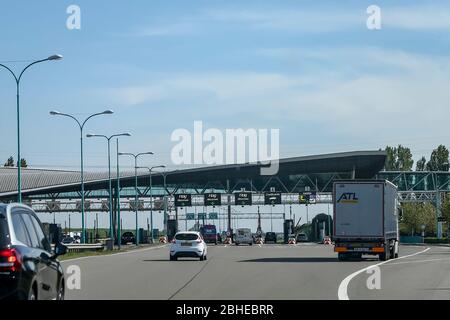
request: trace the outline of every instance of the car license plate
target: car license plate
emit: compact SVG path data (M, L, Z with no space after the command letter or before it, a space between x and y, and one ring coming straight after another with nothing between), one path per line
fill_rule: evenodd
M367 251L367 249L365 248L353 248L353 251Z
M187 242L183 242L185 243L181 243L181 246L191 246L191 243Z

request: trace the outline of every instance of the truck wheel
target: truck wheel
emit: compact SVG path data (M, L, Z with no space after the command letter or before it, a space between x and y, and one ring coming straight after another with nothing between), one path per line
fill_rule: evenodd
M390 253L390 257L388 258L393 259L395 258L395 242L394 244L390 250L389 253Z
M380 254L379 256L379 260L384 261L385 261L389 260L390 254L390 248L389 244L386 244L384 250L385 248L384 253Z

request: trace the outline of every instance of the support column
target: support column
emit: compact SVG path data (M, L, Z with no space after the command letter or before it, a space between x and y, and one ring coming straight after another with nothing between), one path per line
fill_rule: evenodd
M439 191L440 190L436 191L436 213L437 231L437 237L438 239L442 239L442 222L439 222L439 219L442 215L441 204L441 195Z
M231 216L231 198L230 191L231 193L229 179L227 179L227 204L228 222L228 232L229 232L231 237L232 237L232 233Z

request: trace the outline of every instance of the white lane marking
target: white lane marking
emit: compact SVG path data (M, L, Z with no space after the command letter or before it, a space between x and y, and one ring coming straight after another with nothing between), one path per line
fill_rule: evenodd
M67 261L84 260L90 258L94 258L107 257L119 255L127 254L145 251L157 249L162 248L167 246L167 244L164 245L147 248L133 250L129 250L129 251L115 253L102 255L97 255L82 257L69 259L63 260L62 259L61 263L65 263Z
M391 263L388 265L387 266L397 265L402 264L415 263L432 262L437 261L441 261L450 260L450 258L444 258L442 259L437 259L419 260L415 260L407 261L403 262Z
M394 260L390 260L384 261L374 265L369 266L353 273L346 277L340 284L338 290L338 299L341 300L350 300L348 296L348 286L351 280L358 275L374 267L378 266L383 265L389 262L410 257L415 256L419 254L424 253L430 250L429 246L428 248L426 248L426 249L416 253L400 257Z

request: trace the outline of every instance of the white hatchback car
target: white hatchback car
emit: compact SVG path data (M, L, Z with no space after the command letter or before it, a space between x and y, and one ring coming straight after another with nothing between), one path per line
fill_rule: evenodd
M170 260L175 261L181 257L193 257L198 258L202 261L207 259L207 246L199 232L187 231L183 232L177 232L171 243L170 250Z

